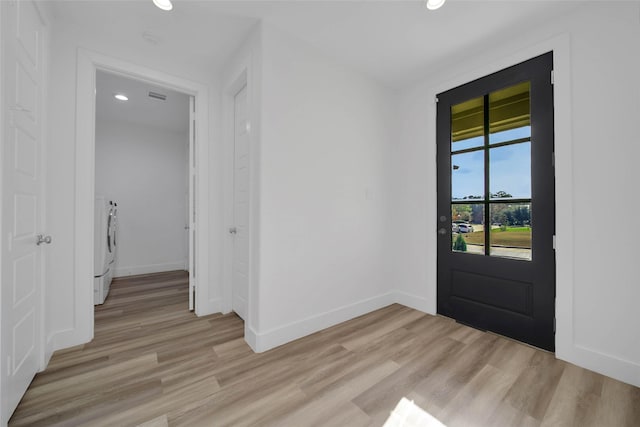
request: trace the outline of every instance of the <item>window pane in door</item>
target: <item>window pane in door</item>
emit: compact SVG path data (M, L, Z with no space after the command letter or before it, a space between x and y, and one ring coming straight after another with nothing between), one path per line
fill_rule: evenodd
M524 82L489 94L489 143L492 144L524 138L530 138L531 132L530 123L530 82Z
M484 205L479 203L474 203L470 204L451 204L452 231L452 250L455 252L463 252L484 255L485 251L483 226L484 218Z
M451 151L453 152L465 149L484 146L484 97L479 97L451 106Z
M490 216L491 220L490 229L490 255L499 257L514 258L526 260L531 260L532 248L532 242L531 235L532 231L531 210L531 203L517 203L513 204L501 202L503 203L491 203L490 208Z
M531 142L524 142L491 148L489 150L490 189L491 199L506 199L510 198L527 199L531 198Z
M484 150L480 150L459 154L451 155L451 183L452 189L451 200L483 199L485 194L484 187Z

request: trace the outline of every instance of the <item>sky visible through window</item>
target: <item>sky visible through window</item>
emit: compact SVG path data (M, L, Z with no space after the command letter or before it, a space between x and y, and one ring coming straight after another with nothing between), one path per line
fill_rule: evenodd
M500 191L506 192L514 198L531 198L531 141L519 143L489 149L490 167L490 192L494 194ZM472 198L484 198L484 149L461 154L453 154L451 158L452 168L452 200L460 200ZM510 141L530 137L531 130L530 125L518 128L489 135L491 144ZM452 151L462 150L468 148L483 146L483 136L452 143Z

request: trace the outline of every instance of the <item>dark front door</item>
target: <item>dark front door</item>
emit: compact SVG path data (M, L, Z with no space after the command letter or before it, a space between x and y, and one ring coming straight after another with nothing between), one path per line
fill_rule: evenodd
M489 330L549 350L554 351L555 256L554 250L555 208L553 150L554 143L553 122L552 53L548 53L438 95L437 124L438 208L438 313L483 330Z

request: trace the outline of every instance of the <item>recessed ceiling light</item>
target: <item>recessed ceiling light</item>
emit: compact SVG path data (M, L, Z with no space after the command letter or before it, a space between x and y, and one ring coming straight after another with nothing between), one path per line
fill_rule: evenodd
M438 9L444 4L446 0L427 0L426 3L426 7L430 10L434 10Z
M113 96L118 100L123 101L128 101L128 97L125 95L121 93L118 93Z
M173 6L171 2L171 0L153 0L153 3L159 8L163 10L168 11L172 10Z

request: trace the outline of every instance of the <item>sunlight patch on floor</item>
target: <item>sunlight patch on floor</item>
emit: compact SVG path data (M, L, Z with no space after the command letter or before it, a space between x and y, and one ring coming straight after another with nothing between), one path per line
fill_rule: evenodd
M446 427L444 424L418 406L414 402L403 397L391 413L384 425L384 427Z

